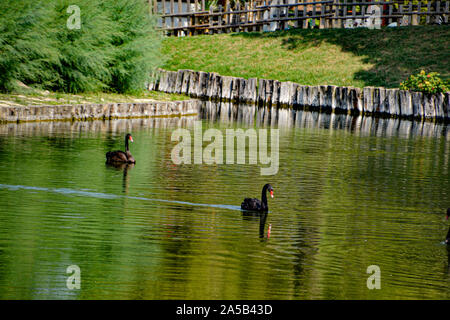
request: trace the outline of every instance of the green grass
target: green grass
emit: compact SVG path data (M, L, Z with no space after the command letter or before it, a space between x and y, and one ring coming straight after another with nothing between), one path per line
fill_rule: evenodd
M370 86L396 87L412 73L418 73L422 69L428 72L435 71L441 74L442 79L449 81L450 75L450 50L450 26L421 26L417 27L385 28L380 30L356 29L301 29L267 33L245 33L210 35L187 37L168 37L163 42L163 52L169 58L163 68L170 70L190 69L248 78L253 77L291 81L307 85L324 85L324 84L361 87Z
M135 103L153 101L173 101L190 99L186 96L177 94L168 94L160 92L150 91L143 91L139 93L132 94L99 93L82 93L78 94L58 93L33 89L28 89L21 93L0 94L0 106L18 106L41 105L83 104L93 104L116 103Z

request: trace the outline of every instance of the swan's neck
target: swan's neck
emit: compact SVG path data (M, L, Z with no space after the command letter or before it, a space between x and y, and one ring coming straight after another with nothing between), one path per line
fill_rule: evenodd
M129 138L127 136L125 139L125 151L128 152L129 150L129 140L128 142Z
M267 208L267 186L264 186L262 192L261 199L264 206L265 207Z

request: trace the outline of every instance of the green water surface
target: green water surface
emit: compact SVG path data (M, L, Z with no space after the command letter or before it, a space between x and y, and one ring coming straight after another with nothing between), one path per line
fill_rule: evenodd
M450 254L443 242L448 229L444 212L450 205L449 143L450 137L447 126L439 124L321 114L303 111L261 109L255 114L250 107L207 104L200 111L203 129L255 128L279 129L279 170L275 176L261 176L260 165L192 164L175 165L171 159L171 152L176 143L171 140L172 131L180 127L192 130L197 117L79 122L55 122L0 125L0 299L448 299L450 295ZM238 209L244 197L260 197L262 186L268 182L274 187L275 197L269 200L270 211L266 218L245 215ZM123 138L128 131L134 136L131 151L137 162L135 166L116 168L105 165L105 152L123 148ZM69 265L78 265L81 271L81 289L70 290L66 284ZM369 265L378 265L381 271L381 289L368 290Z

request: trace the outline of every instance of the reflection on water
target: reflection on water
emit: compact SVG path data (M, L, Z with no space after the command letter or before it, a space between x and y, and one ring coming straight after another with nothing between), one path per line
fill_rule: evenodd
M259 238L263 239L264 240L266 236L265 229L268 213L264 212L265 213L257 213L245 211L243 211L243 219L249 221L258 221L259 223ZM267 235L267 239L271 236Z
M334 130L345 130L357 134L384 136L401 136L406 138L414 136L420 136L431 137L442 136L448 139L450 136L446 125L439 123L411 121L407 120L346 115L314 112L284 108L270 108L266 107L256 108L252 105L239 105L232 103L219 103L208 101L203 101L199 107L199 113L201 118L209 121L212 123L219 122L231 124L234 123L249 126L275 126L287 130L294 127L307 128L311 129L316 128Z
M122 182L123 188L123 193L128 194L128 185L129 181L128 174L128 170L132 170L135 165L136 164L130 163L106 163L105 166L115 170L122 171L123 173L123 178Z
M0 125L0 294L0 298L49 299L391 299L429 298L446 299L450 297L450 252L442 243L448 230L444 210L450 206L449 139L447 125L400 120L317 113L288 109L270 109L224 103L199 102L199 117L115 120L110 121L25 123ZM174 165L171 159L173 129L180 127L191 129L199 118L203 120L203 129L275 127L280 129L280 169L275 176L260 176L259 165ZM242 199L260 194L261 187L268 182L277 190L268 214L257 215L240 211ZM123 145L123 135L128 132L133 132L134 143L129 147L138 164L113 167L105 165L105 152ZM68 290L66 268L74 264L81 268L81 290ZM381 290L367 290L367 270L371 264L381 268Z

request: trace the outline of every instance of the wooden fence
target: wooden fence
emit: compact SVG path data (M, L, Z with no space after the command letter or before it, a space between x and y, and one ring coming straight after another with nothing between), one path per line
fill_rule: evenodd
M236 1L232 5L227 1L225 6L220 5L207 7L207 2L203 0L149 0L150 11L159 15L159 27L169 35L179 36L247 31L272 31L293 28L342 28L365 27L374 28L393 24L397 26L428 24L448 24L450 1L396 1L340 0L305 1L297 0L256 0L243 3Z

